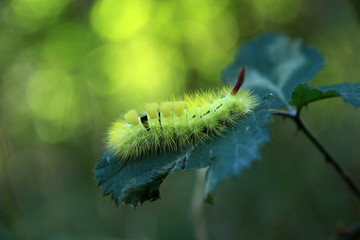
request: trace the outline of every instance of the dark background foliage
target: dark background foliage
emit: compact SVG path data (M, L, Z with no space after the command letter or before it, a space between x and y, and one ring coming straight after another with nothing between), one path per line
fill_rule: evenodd
M326 67L310 82L313 87L348 82L359 82L359 68L360 32L359 15L353 1L324 0L320 1L288 1L282 0L232 1L156 1L152 0L130 1L102 0L93 1L53 0L6 0L0 2L0 239L179 239L194 238L192 203L196 170L172 174L161 187L162 199L134 209L121 205L117 209L109 198L103 198L93 179L93 168L103 151L105 133L110 123L121 113L142 103L199 89L220 86L220 71L231 62L240 45L250 38L264 32L284 32L293 38L301 38L307 43L315 47L324 55ZM205 205L205 214L209 239L325 239L334 235L338 226L351 224L359 220L360 212L358 202L332 168L326 165L322 156L296 128L293 122L276 117L272 127L271 143L264 148L262 161L257 162L233 181L228 181L215 193L215 206ZM350 172L359 184L360 128L359 123L360 113L340 99L331 99L309 105L303 114L304 121L330 151Z

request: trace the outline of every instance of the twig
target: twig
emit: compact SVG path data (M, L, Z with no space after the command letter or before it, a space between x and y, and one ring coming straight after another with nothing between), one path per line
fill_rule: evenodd
M325 157L326 161L333 166L338 173L341 177L347 184L350 189L352 190L359 200L360 200L360 190L359 188L344 169L325 148L308 129L304 124L300 118L301 108L300 108L294 113L293 113L282 111L273 111L273 114L285 117L290 118L297 124L298 129L304 132L304 133L310 140L319 150Z

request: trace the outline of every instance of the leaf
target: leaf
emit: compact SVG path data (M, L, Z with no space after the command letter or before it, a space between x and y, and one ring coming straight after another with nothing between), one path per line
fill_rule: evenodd
M243 65L247 67L247 71L244 86L245 88L254 89L255 94L261 97L269 93L273 93L279 98L270 105L273 107L289 107L288 102L291 98L291 93L299 83L305 83L311 80L324 65L323 57L313 48L303 44L301 40L297 40L292 42L288 36L281 34L275 34L267 33L245 44L237 54L233 63L224 70L222 75L223 81L227 84L232 85L236 82L239 71Z
M236 176L244 167L248 167L254 159L260 158L259 149L264 143L269 141L269 124L271 114L265 107L265 103L254 112L249 114L245 118L241 119L237 125L231 128L221 136L212 139L205 144L193 148L149 156L137 159L127 162L120 162L106 151L102 157L102 161L96 164L94 171L96 174L95 178L99 183L101 189L105 195L110 195L117 205L123 203L135 206L146 201L153 201L160 198L159 188L161 184L167 176L176 171L197 168L202 168L211 165L207 173L205 193L208 200L211 195L225 179Z
M292 94L292 98L289 102L289 104L293 105L300 108L306 105L311 102L327 98L334 97L338 96L338 95L337 91L333 90L326 91L322 91L318 89L313 87L309 87L308 85L304 84L299 84L295 89Z
M322 87L317 88L315 87L311 87L305 84L300 84L297 86L292 94L292 98L288 103L297 107L302 107L314 101L321 100L327 98L340 96L347 102L356 107L360 107L360 83L353 83L355 84L348 83L344 83L346 84L341 84Z
M119 161L107 152L106 151L102 157L102 161L97 164L94 170L96 174L95 179L99 181L99 185L105 196L111 194L112 199L115 201L116 205L123 203L131 205L135 207L140 203L141 205L145 200L153 201L160 198L159 187L166 177L173 172L184 167L185 159L185 154L181 152L176 152L169 154L150 156L133 160L128 162Z
M342 97L344 101L349 103L356 108L360 106L360 83L343 83L345 84L340 84L328 86L320 87L319 89L323 91L329 91L334 90L338 93L340 97Z
M270 141L270 137L269 124L272 120L270 111L269 111L263 106L256 111L250 114L235 126L226 134L213 140L211 143L211 153L212 163L207 172L205 186L205 197L207 202L211 203L214 193L221 184L227 179L236 177L244 169L250 167L253 161L261 158L260 149L266 143Z

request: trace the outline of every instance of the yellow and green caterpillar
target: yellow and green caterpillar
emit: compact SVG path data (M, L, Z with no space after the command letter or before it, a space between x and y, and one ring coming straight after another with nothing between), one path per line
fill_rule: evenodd
M245 68L243 67L239 75L238 81L232 90L227 87L223 87L217 90L200 92L190 95L185 95L183 99L158 103L147 103L142 111L131 110L125 114L122 118L114 122L108 133L107 146L111 153L123 161L135 159L156 152L180 148L184 149L196 144L203 142L213 136L217 136L229 126L235 124L237 119L244 116L253 110L258 103L257 97L248 90L239 90L244 81L245 73Z

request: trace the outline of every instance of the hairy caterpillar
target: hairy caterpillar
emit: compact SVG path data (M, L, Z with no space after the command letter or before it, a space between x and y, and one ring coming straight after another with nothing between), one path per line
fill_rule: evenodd
M123 161L129 160L159 151L163 151L178 148L185 148L195 144L203 142L212 136L218 135L229 126L235 124L236 120L250 112L257 104L257 98L248 90L239 90L244 81L245 73L244 66L240 71L237 83L231 91L228 87L223 87L217 90L211 91L198 92L192 95L185 95L182 101L176 100L158 103L154 103L146 104L144 108L140 113L132 109L124 115L124 117L114 122L108 133L107 146L111 153Z

